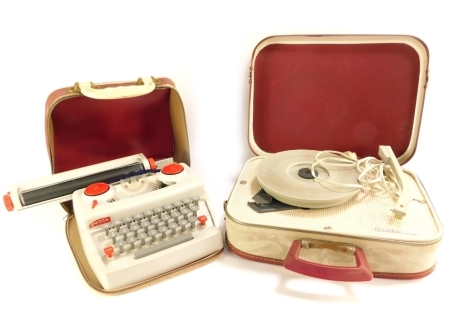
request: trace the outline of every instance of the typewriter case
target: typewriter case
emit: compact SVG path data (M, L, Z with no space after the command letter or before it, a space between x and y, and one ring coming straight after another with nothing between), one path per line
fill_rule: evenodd
M416 149L428 75L428 49L422 41L412 36L300 35L296 36L275 36L264 39L254 48L250 70L249 125L249 145L257 156L247 161L225 205L226 223L226 243L232 252L245 259L283 266L288 269L308 276L341 281L366 281L374 277L400 279L417 279L430 274L435 268L437 251L443 235L442 226L427 194L416 175L404 169L413 196L412 207L403 219L398 219L385 207L376 207L362 191L345 203L330 208L312 209L293 209L276 212L259 213L247 205L262 188L256 177L256 168L265 157L278 152L300 149L317 150L353 151L358 157L377 156L379 145L390 145L401 165L410 160Z
M122 82L99 84L88 82L57 90L50 94L46 102L46 114L45 123L47 147L53 174L140 153L155 160L172 157L175 162L190 164L189 146L184 108L181 97L170 79L149 77L132 82ZM82 275L90 286L101 293L114 294L126 292L153 283L212 261L221 253L219 251L200 260L158 276L115 290L104 290L92 270L87 260L82 246L76 220L73 212L72 201L61 203L68 214L66 225L66 232L69 243Z

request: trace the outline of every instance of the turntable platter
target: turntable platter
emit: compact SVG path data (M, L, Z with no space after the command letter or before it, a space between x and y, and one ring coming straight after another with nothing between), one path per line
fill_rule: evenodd
M309 171L319 151L309 150L292 150L277 153L266 157L258 166L256 173L258 181L265 191L280 201L292 205L305 208L320 208L331 207L346 202L359 192L361 188L342 187L330 184L324 181L319 182L312 178L305 176L306 170ZM349 168L330 166L327 168L320 166L315 167L315 175L321 179L325 179L331 182L346 184L357 184L359 174L354 167Z

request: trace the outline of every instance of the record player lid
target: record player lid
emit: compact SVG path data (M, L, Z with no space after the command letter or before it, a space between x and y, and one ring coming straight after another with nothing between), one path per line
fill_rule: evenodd
M354 151L359 156L378 156L378 145L391 145L401 165L411 158L416 148L428 75L428 49L422 41L413 36L393 35L295 35L267 37L257 45L253 53L250 77L249 142L254 154L261 155L296 149Z

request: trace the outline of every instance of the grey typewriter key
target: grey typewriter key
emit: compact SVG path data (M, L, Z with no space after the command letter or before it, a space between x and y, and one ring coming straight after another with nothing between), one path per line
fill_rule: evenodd
M142 219L143 219L143 215L140 213L138 213L133 216L133 217L138 223L139 224L140 224Z
M178 219L181 215L181 213L177 211L173 211L171 214L172 219L173 218L175 222L179 220Z
M130 229L134 234L134 236L137 236L138 233L137 233L140 228L141 228L140 225L136 224L132 224L134 225L131 225Z
M141 227L145 229L145 233L149 232L148 231L148 229L151 224L149 221L145 220L146 221L142 221L141 226Z
M131 216L126 216L123 220L123 221L126 225L128 229L129 228L131 224L134 220Z
M181 201L177 201L173 203L174 207L179 211L182 209L180 208L184 205Z
M160 233L155 229L153 229L149 231L148 234L152 239L152 242L156 242L157 240L157 235Z
M122 254L124 253L124 249L123 248L127 243L127 242L123 240L120 240L116 242L115 247L119 247L119 253Z
M196 227L197 218L196 216L192 216L188 218L188 222L189 221L191 225L191 229L195 229Z
M154 228L158 228L159 224L162 221L157 217L153 217L150 222L156 227Z
M131 231L126 227L122 227L119 232L120 235L123 235L125 241L127 238L127 234Z
M143 213L145 217L149 220L151 219L151 218L154 214L153 210L147 210Z
M130 244L131 248L131 250L135 249L135 243L137 240L137 238L133 236L129 237L128 236L127 243Z
M163 209L168 213L170 213L173 208L173 205L172 204L168 204L164 206Z
M118 232L119 232L119 230L121 226L123 223L124 222L120 219L116 219L118 220L114 220L112 223Z
M158 228L158 230L162 235L162 239L165 239L166 238L166 234L169 228L166 226L162 226Z
M194 196L191 198L195 206L198 206L199 204L200 197L196 195L197 196Z
M196 218L197 214L198 209L199 211L199 206L194 205L192 206L191 206L189 210L192 212L193 216L195 216Z
M161 216L161 220L163 221L165 225L168 225L168 221L173 217L169 216L171 215L165 214Z
M187 208L185 208L181 210L181 213L185 219L187 219L189 214L192 212Z
M189 208L191 201L191 199L187 198L186 198L182 200L185 206Z
M154 209L153 208L154 213L159 217L161 216L164 211L163 208L159 207L158 207Z
M185 219L179 221L179 225L181 226L182 230L182 232L185 232L188 224L189 224L189 221Z
M141 246L144 246L146 243L145 239L147 238L147 234L145 233L140 233L139 235L138 233L137 239L141 241Z
M172 234L174 237L177 233L177 229L180 225L178 223L172 222L174 223L171 223L167 226L172 230Z
M116 241L116 239L119 235L119 233L115 231L113 231L109 233L108 237L112 239L113 241L113 245Z
M135 253L134 255L134 259L139 259L172 247L194 239L194 237L190 234L183 234L162 243L154 245Z
M112 224L105 224L103 227L107 237L110 231L111 228L112 230L113 226Z

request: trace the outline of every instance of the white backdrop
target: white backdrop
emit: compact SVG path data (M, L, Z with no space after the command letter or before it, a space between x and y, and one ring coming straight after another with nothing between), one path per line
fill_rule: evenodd
M469 123L467 111L469 77L468 11L458 1L446 1L445 6L423 1L396 1L380 4L375 1L161 1L5 1L0 3L0 76L1 106L0 193L5 194L12 184L46 175L50 172L45 143L43 121L45 100L51 91L78 81L102 82L132 80L142 76L166 76L174 80L185 104L189 133L192 167L203 180L223 223L223 201L227 199L245 161L252 155L247 143L248 69L252 50L260 40L270 35L289 34L407 34L419 37L428 45L430 52L430 83L427 91L421 132L415 157L405 166L420 176L445 226L445 234L435 272L422 280L400 281L376 279L367 283L346 283L307 278L278 267L244 260L226 250L217 261L191 272L133 293L111 297L96 294L83 280L66 240L63 218L65 214L58 205L49 205L14 213L0 212L0 286L2 290L0 313L19 313L46 310L50 313L65 311L72 313L182 312L215 314L263 311L263 313L300 312L397 313L408 314L450 309L465 305L469 280L466 264L469 214L467 173Z

